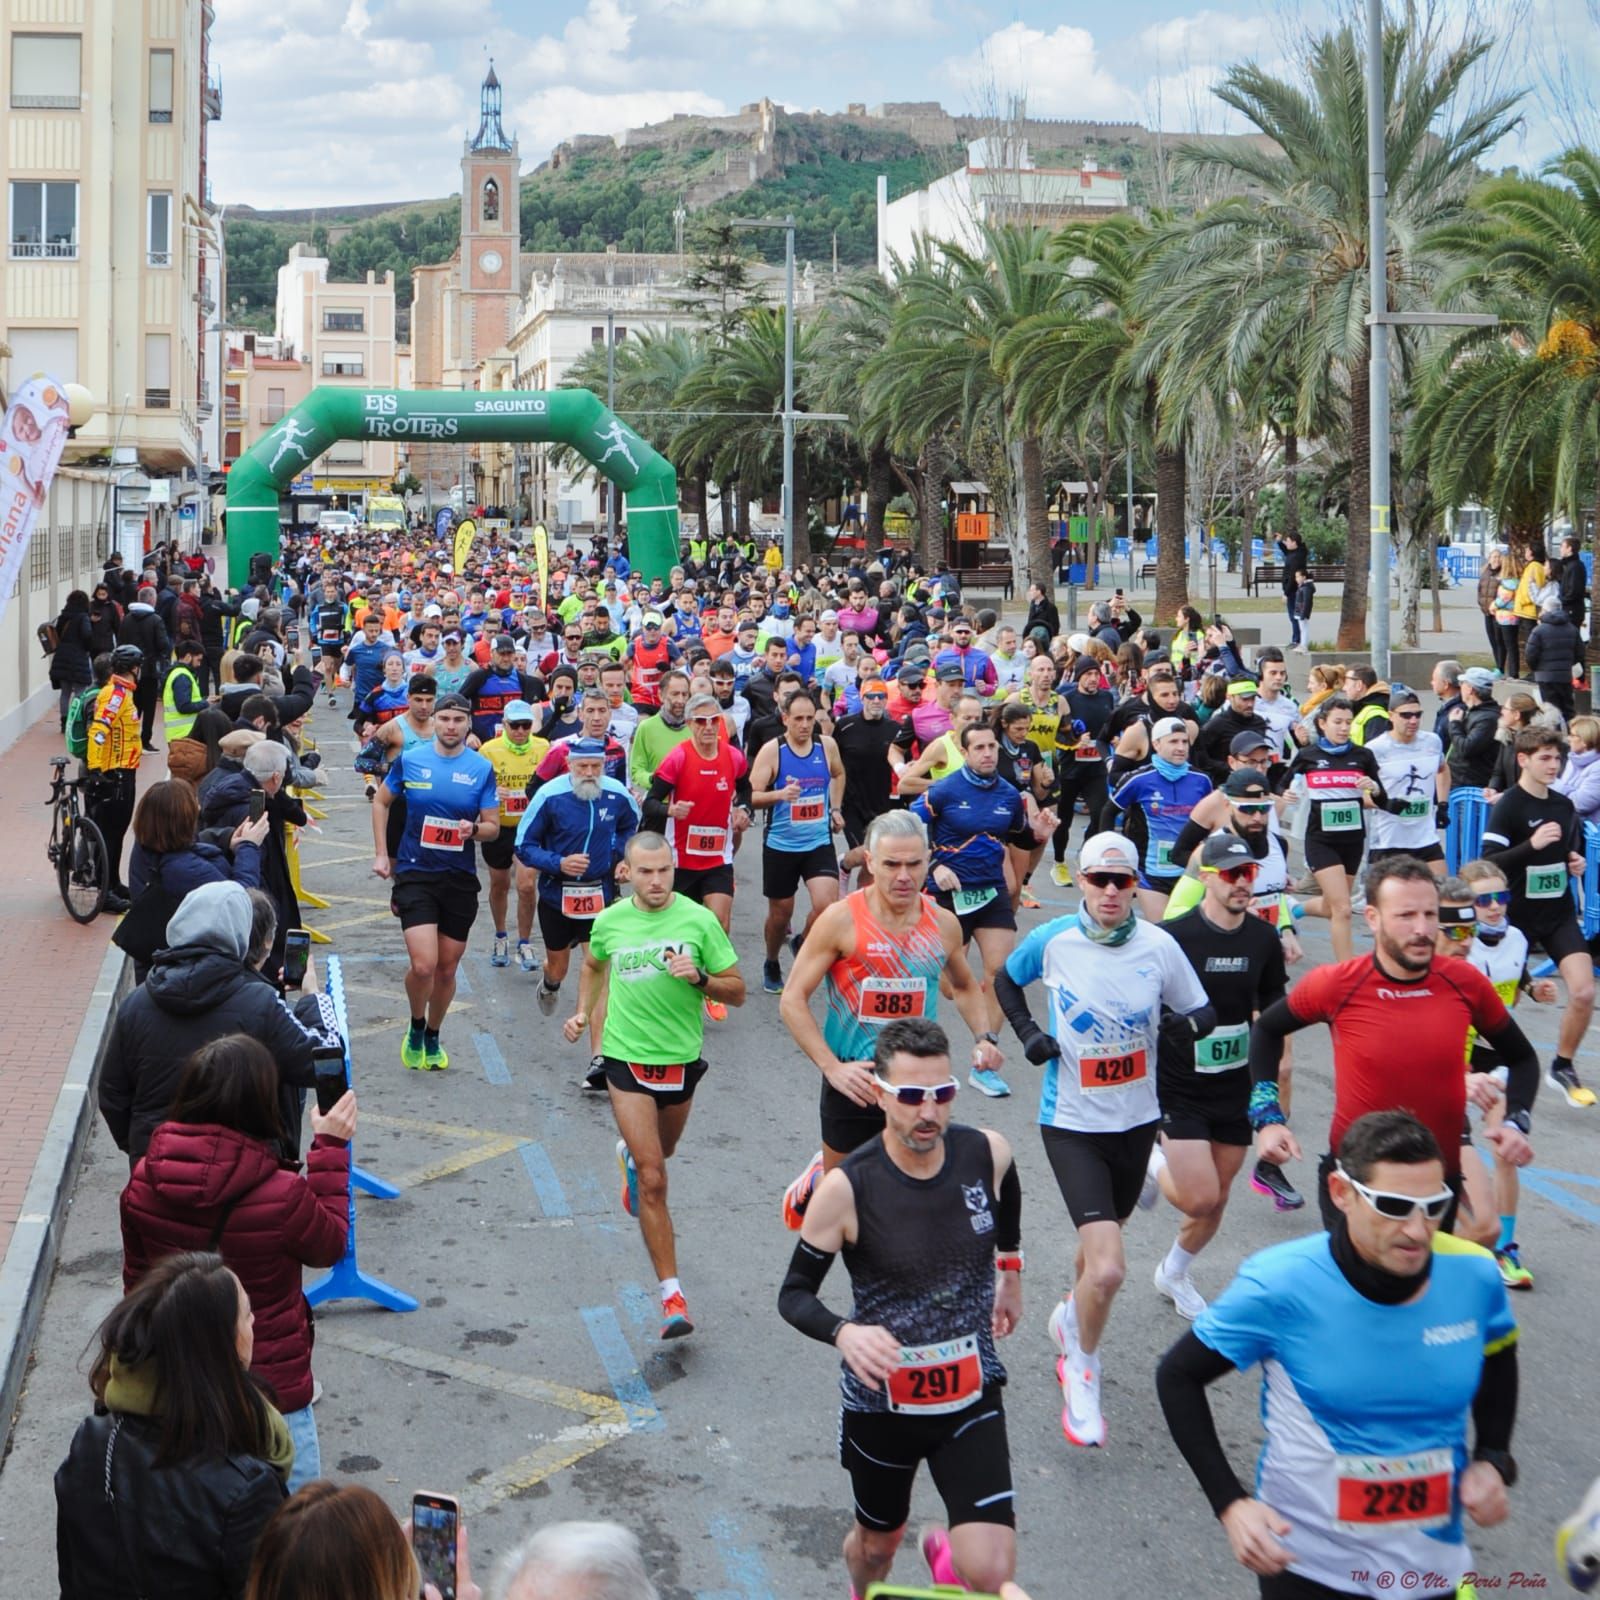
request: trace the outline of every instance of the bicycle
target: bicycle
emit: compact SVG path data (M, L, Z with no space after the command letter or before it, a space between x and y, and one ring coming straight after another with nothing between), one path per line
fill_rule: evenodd
M84 812L81 794L83 778L69 779L65 773L70 757L51 757L52 783L50 798L52 818L48 857L55 868L62 900L70 916L81 925L92 922L102 909L111 883L107 849L100 827Z

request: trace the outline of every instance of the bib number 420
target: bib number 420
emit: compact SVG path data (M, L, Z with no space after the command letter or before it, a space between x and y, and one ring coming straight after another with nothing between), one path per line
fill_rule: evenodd
M1083 1057L1080 1061L1080 1087L1085 1093L1119 1089L1143 1080L1147 1075L1146 1054L1142 1049L1119 1055Z

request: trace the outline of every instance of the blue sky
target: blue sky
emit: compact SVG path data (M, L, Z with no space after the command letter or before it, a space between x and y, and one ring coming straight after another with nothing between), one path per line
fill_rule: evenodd
M799 109L842 110L850 101L937 100L953 112L983 112L1021 92L1034 113L1135 120L1177 131L1220 131L1231 125L1208 88L1231 62L1249 58L1291 76L1300 39L1348 14L1337 3L1249 0L1124 0L1114 7L972 0L279 0L265 8L230 0L219 7L212 44L225 89L225 119L213 129L212 176L218 199L264 207L380 201L448 194L456 188L461 137L477 120L478 85L491 50L505 85L507 118L530 170L563 138L579 133L609 133L683 112L724 112L765 95ZM1490 68L1500 81L1532 87L1526 129L1497 153L1507 162L1533 163L1560 147L1567 135L1553 79L1563 69L1592 94L1600 78L1600 0L1432 0L1447 27L1491 26L1505 35Z

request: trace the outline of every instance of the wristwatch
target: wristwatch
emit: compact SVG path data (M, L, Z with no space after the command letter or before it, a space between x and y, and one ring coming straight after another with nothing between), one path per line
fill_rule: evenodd
M976 1036L975 1043L988 1043L998 1047L1000 1043L999 1035L993 1031L986 1031Z
M709 982L709 973L702 969L697 968L695 978L691 980L692 985L697 988L703 989L707 987Z
M998 1272L1014 1272L1020 1275L1024 1270L1024 1253L1020 1250L996 1255L995 1260L995 1267Z
M1473 1457L1474 1462L1484 1462L1492 1466L1501 1477L1507 1488L1515 1487L1519 1474L1516 1461L1509 1452L1490 1448L1480 1447L1474 1450Z

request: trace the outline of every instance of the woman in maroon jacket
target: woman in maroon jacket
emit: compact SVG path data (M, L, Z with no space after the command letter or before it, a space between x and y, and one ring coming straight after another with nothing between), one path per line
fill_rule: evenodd
M245 1288L256 1317L251 1370L273 1393L294 1439L295 1457L289 1492L320 1476L320 1450L311 1409L313 1320L302 1290L302 1266L329 1267L341 1257L347 1240L349 1143L356 1124L356 1099L350 1091L326 1114L310 1111L313 1134L305 1176L279 1159L278 1068L263 1044L247 1035L233 1034L201 1047L186 1064L168 1120L157 1127L121 1198L125 1289L131 1289L152 1263L175 1252L218 1251Z

